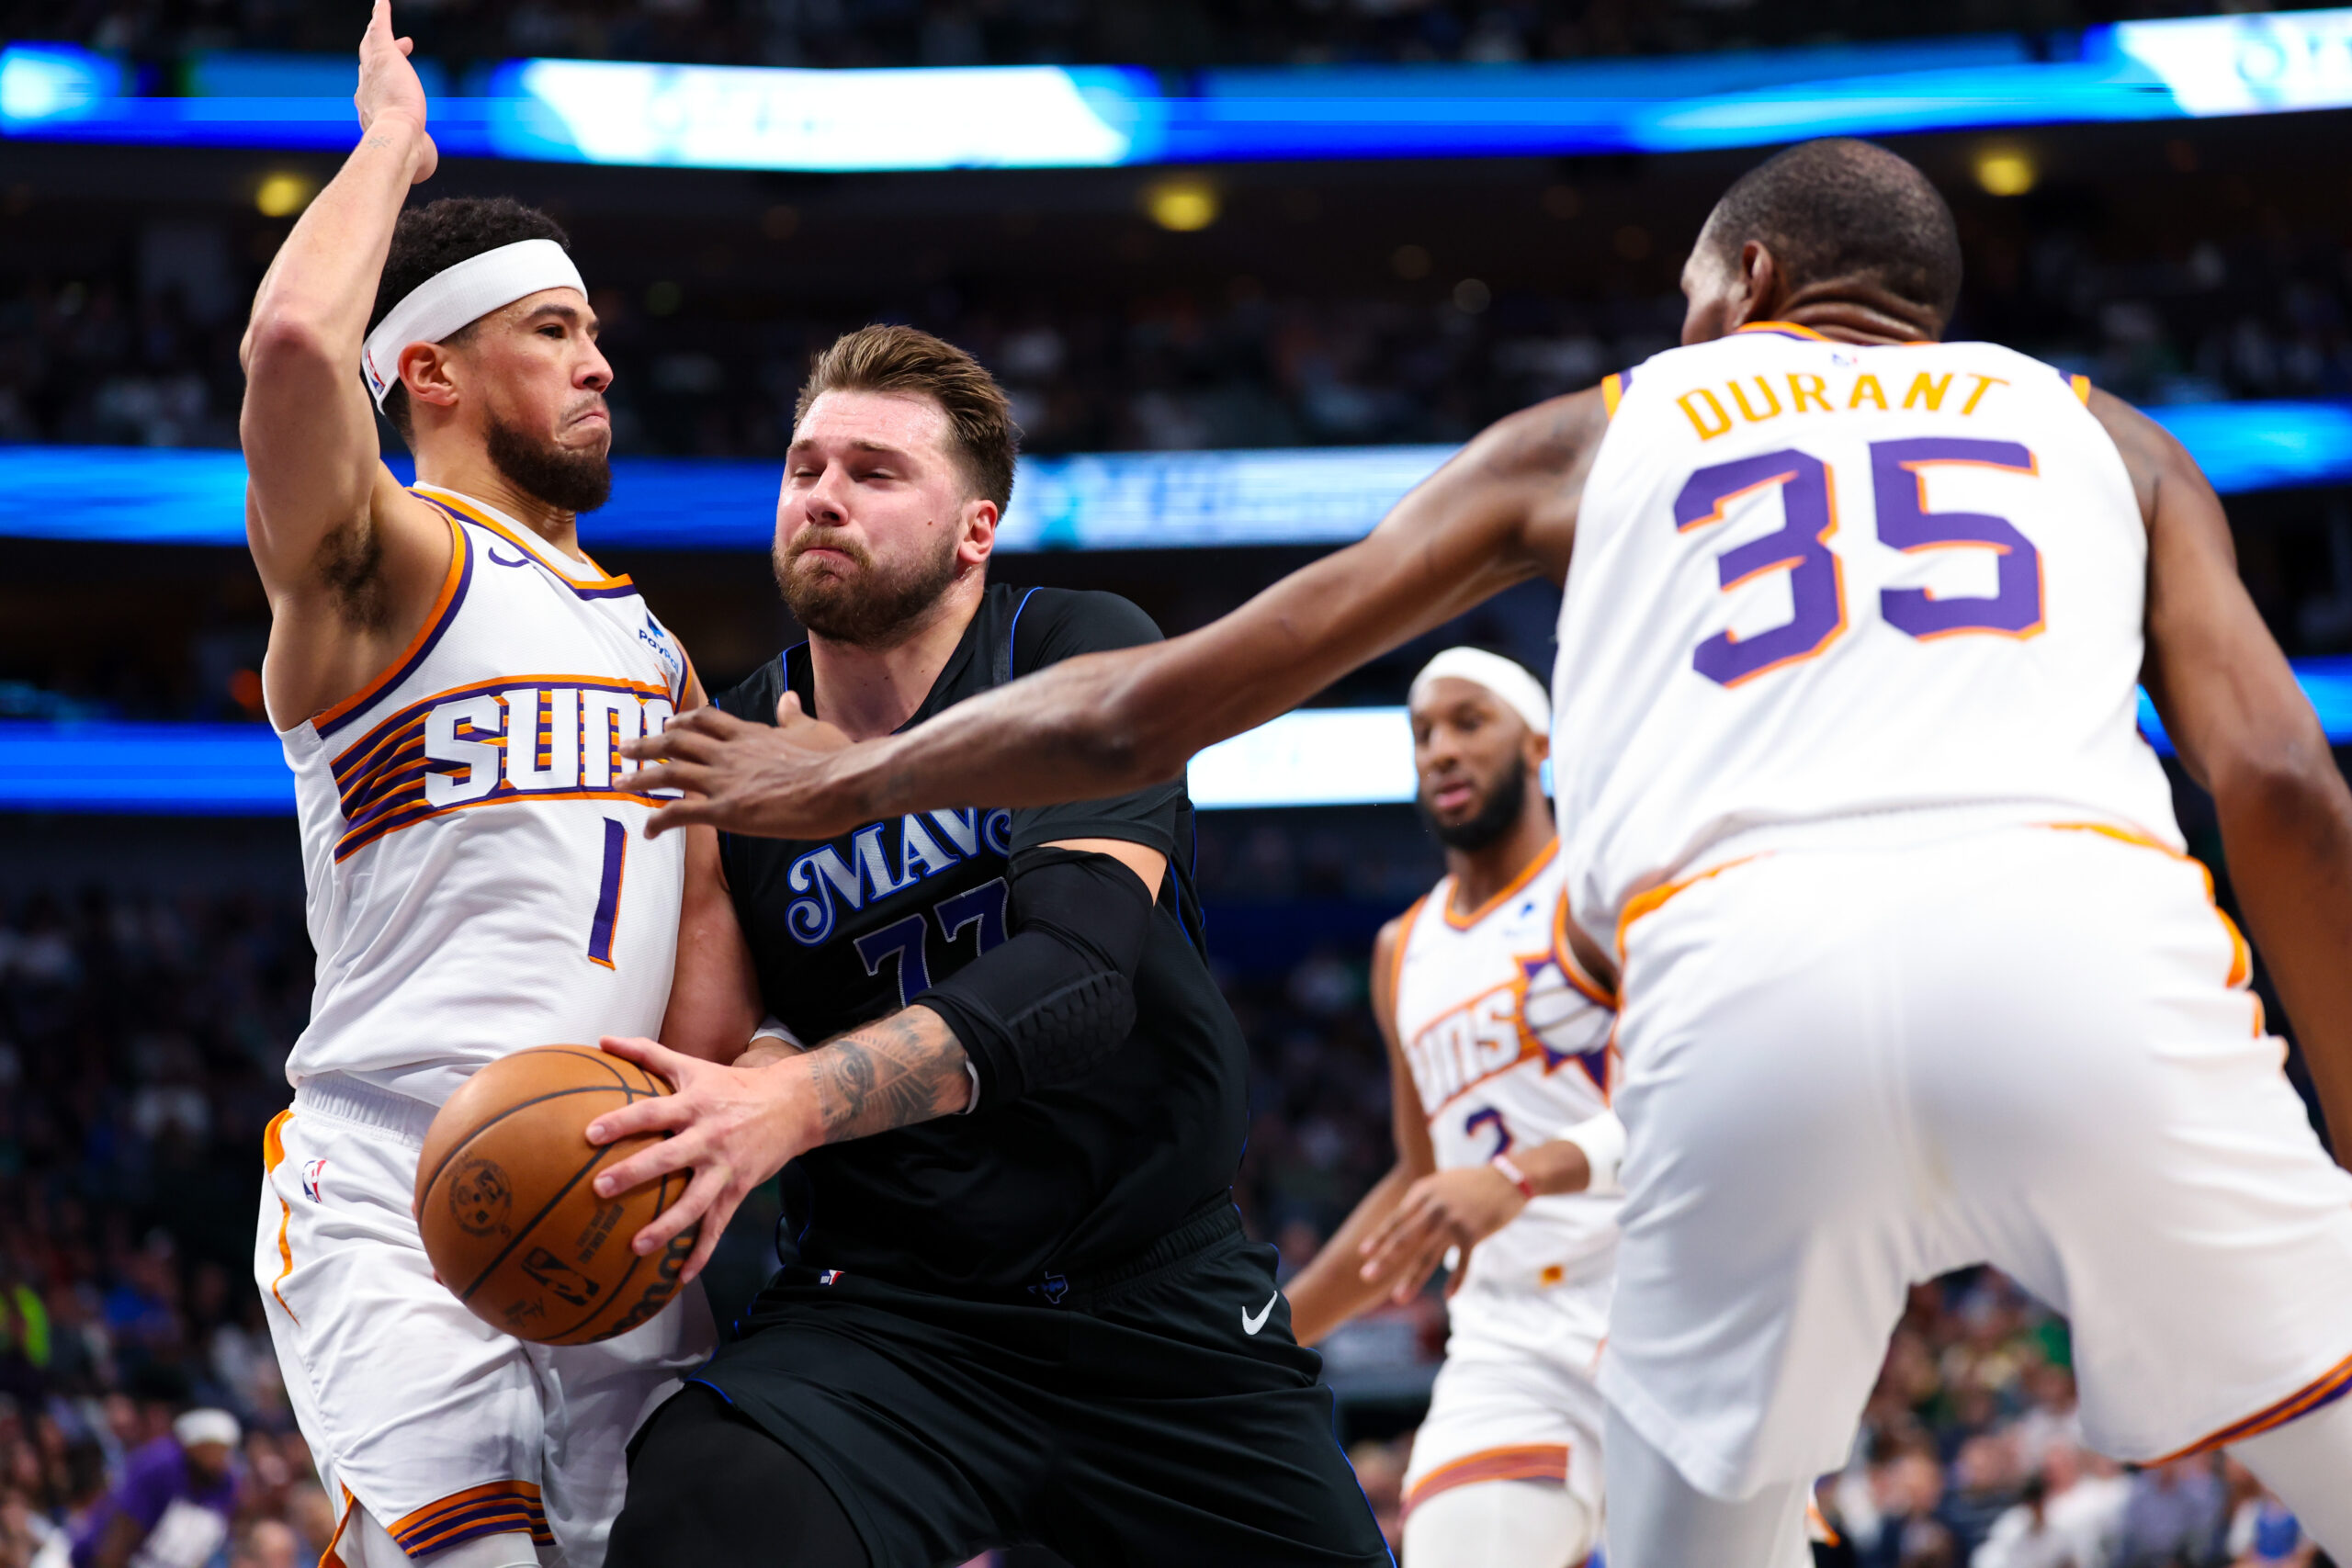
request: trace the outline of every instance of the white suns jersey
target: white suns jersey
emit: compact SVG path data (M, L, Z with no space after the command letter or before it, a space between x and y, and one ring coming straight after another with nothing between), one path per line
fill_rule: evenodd
M1426 1116L1438 1169L1484 1165L1498 1153L1531 1148L1608 1108L1612 1010L1567 952L1563 917L1564 872L1555 840L1514 884L1476 910L1460 914L1453 907L1453 878L1445 878L1406 913L1388 974L1396 1033ZM1532 1291L1604 1278L1612 1265L1619 1200L1581 1195L1541 1196L1472 1253L1468 1280L1489 1289Z
M691 679L684 649L650 615L629 581L566 557L515 521L456 493L420 485L414 492L446 514L454 546L449 573L422 632L393 665L360 693L281 735L296 779L316 979L311 1021L288 1062L289 1080L337 1072L436 1105L477 1068L518 1048L658 1032L672 981L684 874L684 834L647 841L641 829L656 800L615 789L620 741L665 727Z
M1996 821L2100 821L2179 845L2166 778L2136 726L2148 549L2144 523L2120 453L2087 407L2088 383L2010 350L1982 343L1856 347L1780 323L1758 323L1715 342L1667 351L1602 387L1612 415L1585 488L1558 638L1555 781L1577 918L1588 931L1612 932L1630 900L1798 826L1936 807L1965 808Z

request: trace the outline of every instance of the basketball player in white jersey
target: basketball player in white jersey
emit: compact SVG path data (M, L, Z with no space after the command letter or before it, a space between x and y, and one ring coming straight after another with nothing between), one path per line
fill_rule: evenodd
M1564 580L1555 784L1576 919L1617 945L1621 1114L1629 1134L1612 1337L1602 1363L1611 1568L1779 1568L1800 1562L1807 1481L1841 1461L1908 1281L1992 1261L2071 1317L2087 1440L2134 1462L2226 1445L2341 1559L2352 1544L2352 1178L2327 1162L2245 983L2251 957L2181 848L2164 773L2134 727L2135 680L2150 692L2188 773L2212 793L2235 887L2340 1139L2352 1138L2352 800L2314 715L2237 578L2227 520L2194 461L2159 425L2079 379L1990 344L1937 342L1959 289L1952 217L1916 168L1870 143L1830 140L1792 148L1737 181L1711 216L1685 269L1685 344L1601 386L1502 420L1407 498L1368 539L1311 565L1219 622L1156 647L1076 659L892 739L847 749L806 721L772 729L707 719L641 750L673 758L639 780L709 792L655 820L804 833L976 795L1014 804L1122 790L1175 772L1193 750L1279 714L1350 668L1528 575Z
M1383 1298L1410 1299L1452 1248L1447 1353L1405 1476L1403 1558L1408 1568L1577 1568L1600 1541L1603 1404L1592 1379L1606 1331L1615 1239L1614 1173L1624 1134L1608 1108L1610 1002L1566 944L1564 877L1550 808L1538 782L1547 750L1551 704L1541 683L1513 661L1476 649L1453 648L1435 656L1413 682L1408 699L1421 814L1445 848L1447 874L1374 942L1373 1010L1390 1056L1397 1163L1288 1288L1294 1330L1307 1344Z
M574 517L604 501L609 434L594 314L553 223L512 201L443 202L403 215L405 195L435 167L422 91L379 0L360 52L360 144L296 225L262 283L243 347L249 541L274 612L264 692L296 779L317 978L311 1021L288 1062L295 1102L268 1128L255 1269L291 1404L342 1517L325 1562L355 1568L595 1567L625 1487L623 1444L712 1339L698 1292L606 1342L570 1349L527 1346L477 1319L433 1277L411 1208L418 1148L435 1109L472 1071L511 1050L662 1025L678 942L685 841L646 843L639 830L655 802L616 783L616 749L700 698L684 653L624 579L605 574L578 547ZM380 461L374 417L381 405L414 450L419 483L404 491Z

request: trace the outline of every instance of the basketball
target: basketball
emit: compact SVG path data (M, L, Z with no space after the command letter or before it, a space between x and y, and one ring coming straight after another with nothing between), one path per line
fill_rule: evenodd
M586 1141L586 1128L599 1114L636 1100L672 1092L667 1082L636 1065L592 1047L564 1044L522 1050L480 1069L443 1106L430 1127L419 1164L415 1200L424 1248L442 1281L478 1316L503 1331L537 1344L579 1345L608 1338L647 1322L671 1300L699 1230L689 1227L656 1256L639 1257L629 1247L637 1233L684 1192L691 1173L681 1171L609 1200L597 1198L591 1184L595 1172L657 1141L661 1134L629 1137L598 1148Z

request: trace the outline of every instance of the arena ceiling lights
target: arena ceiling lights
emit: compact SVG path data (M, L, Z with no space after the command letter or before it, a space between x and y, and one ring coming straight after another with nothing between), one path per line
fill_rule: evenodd
M2132 22L2055 36L1993 35L1913 42L1557 64L1204 70L1176 82L1142 69L1033 67L833 71L552 60L514 61L477 74L453 94L435 72L433 130L447 154L612 164L840 172L1003 167L1080 167L1266 160L1671 152L1770 144L1825 134L1885 134L1989 127L2197 118L2352 107L2352 9ZM22 44L0 50L0 137L340 152L354 143L349 62L341 58L202 54L188 64L179 96L153 94L123 62L75 47Z

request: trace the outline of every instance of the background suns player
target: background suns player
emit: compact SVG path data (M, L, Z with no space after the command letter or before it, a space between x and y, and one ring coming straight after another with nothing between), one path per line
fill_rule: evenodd
M1418 675L1408 694L1420 813L1445 847L1446 877L1378 936L1373 963L1374 1015L1390 1052L1398 1162L1289 1288L1295 1333L1308 1344L1382 1296L1417 1292L1449 1247L1462 1253L1450 1280L1448 1351L1406 1476L1403 1556L1407 1568L1575 1568L1600 1540L1603 1404L1591 1378L1606 1332L1615 1233L1614 1173L1624 1135L1607 1108L1610 1008L1584 964L1565 949L1565 876L1539 773L1547 751L1551 705L1543 685L1516 663L1486 651L1458 647L1438 654Z
M676 1077L681 1093L599 1118L592 1140L658 1124L676 1135L598 1176L606 1191L692 1166L688 1192L636 1242L643 1252L702 1213L705 1235L786 1161L790 1265L752 1306L736 1338L644 1430L611 1545L614 1568L775 1562L808 1568L956 1564L996 1545L1040 1540L1074 1563L1374 1566L1389 1555L1331 1430L1331 1399L1281 1311L1272 1251L1246 1238L1230 1194L1246 1123L1246 1046L1206 967L1188 866L1193 809L1180 783L1116 797L1009 812L975 796L955 808L876 819L813 842L729 836L718 864L696 862L673 1030L741 1043L764 1007L808 1051L775 1045L765 1066L717 1066L639 1041L606 1043ZM801 392L778 502L778 584L809 637L718 700L750 723L810 711L858 736L914 729L1027 670L1158 636L1143 613L1114 595L989 584L996 523L1012 492L1016 435L1003 391L967 353L911 328L866 327L821 354Z
M2245 984L2251 959L2180 848L2165 775L2135 728L2134 681L2143 681L2189 773L2211 791L2234 884L2336 1129L2352 1129L2352 800L2314 715L2237 577L2227 519L2194 461L2160 426L2086 383L1990 344L1937 342L1959 285L1951 213L1916 168L1871 144L1836 140L1794 147L1737 181L1711 216L1685 269L1685 344L1597 388L1504 419L1410 495L1368 539L1303 570L1229 617L1160 647L1074 661L910 734L839 752L820 731L752 732L716 717L654 747L678 760L644 776L713 793L656 819L805 831L978 793L1030 802L1170 775L1191 750L1280 713L1355 664L1529 574L1564 579L1557 795L1577 919L1618 938L1622 1117L1630 1134L1607 1393L1609 1557L1615 1568L1799 1562L1807 1480L1841 1461L1908 1281L1989 1260L2071 1315L2086 1439L2120 1460L2229 1446L2339 1559L2352 1543L2352 1177L2328 1163Z
M244 346L250 544L274 611L264 691L296 778L317 976L312 1018L288 1062L295 1102L268 1130L255 1266L290 1401L345 1517L327 1561L379 1568L417 1561L470 1568L554 1562L594 1568L621 1495L626 1436L709 1340L699 1295L616 1339L578 1349L527 1347L480 1323L432 1278L410 1209L417 1152L435 1109L471 1070L513 1049L658 1023L670 990L680 910L682 847L638 837L650 802L615 784L615 749L697 696L683 653L623 579L607 576L578 550L573 517L605 499L609 434L593 316L555 225L510 201L452 201L401 214L404 196L435 164L416 78L379 3L361 51L361 143L295 227L261 287ZM371 389L415 451L420 484L404 491L379 461Z

